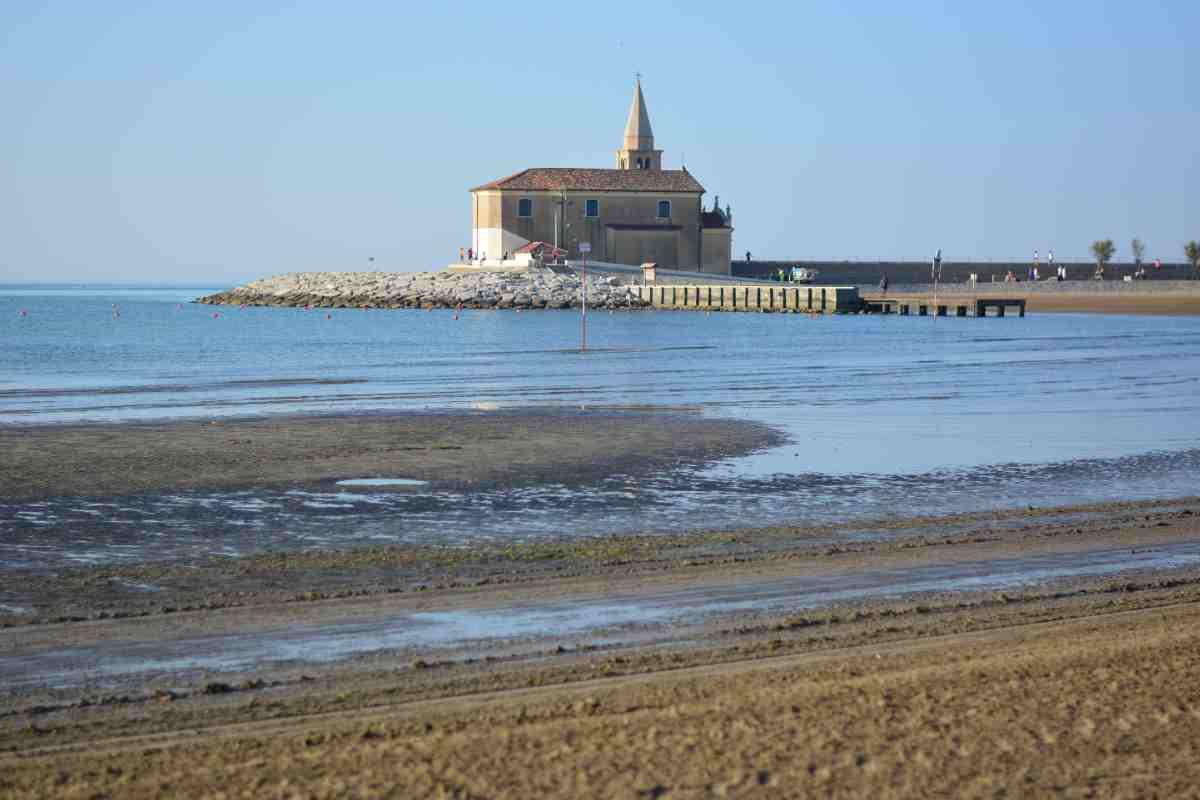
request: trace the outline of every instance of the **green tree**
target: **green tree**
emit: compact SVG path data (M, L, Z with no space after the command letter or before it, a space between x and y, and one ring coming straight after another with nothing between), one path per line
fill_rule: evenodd
M1131 248L1136 264L1139 265L1142 263L1145 251L1145 244L1140 238L1134 237L1131 242Z
M1111 239L1096 240L1091 246L1091 250L1097 262L1097 266L1096 277L1103 277L1106 264L1111 260L1115 252L1115 247Z
M1200 242L1193 240L1186 243L1184 247L1184 253L1192 265L1195 276L1200 280Z

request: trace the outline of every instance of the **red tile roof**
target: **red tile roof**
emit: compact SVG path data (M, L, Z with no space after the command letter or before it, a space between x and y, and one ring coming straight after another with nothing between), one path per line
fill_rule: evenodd
M551 244L541 241L533 241L515 251L516 254L535 253L540 250L544 249L546 255L567 255L568 251L558 248Z
M510 176L476 187L470 191L498 189L536 191L588 191L675 192L704 193L704 187L685 170L640 170L573 168L530 168Z

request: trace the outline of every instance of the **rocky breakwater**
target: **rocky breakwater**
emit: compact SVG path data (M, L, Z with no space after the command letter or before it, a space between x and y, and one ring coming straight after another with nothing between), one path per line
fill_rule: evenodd
M437 308L564 309L579 307L582 302L582 283L579 275L556 273L546 268L523 272L425 272L421 273L333 272L290 273L258 280L229 290L196 299L201 304L333 308ZM587 282L588 306L600 309L639 309L649 305L616 278L590 275Z

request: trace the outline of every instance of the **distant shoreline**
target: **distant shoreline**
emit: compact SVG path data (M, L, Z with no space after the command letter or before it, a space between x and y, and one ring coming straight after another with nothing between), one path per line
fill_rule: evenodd
M1039 287L1032 289L1021 284L995 284L987 283L973 290L963 286L943 287L938 293L950 302L957 298L997 296L1025 298L1028 312L1160 315L1200 315L1200 284L1191 292L1166 290L1144 291L1088 291L1084 288L1056 291L1044 291ZM931 296L931 290L914 291L906 286L903 291L890 291L885 295L890 298L926 298ZM864 299L869 301L884 297L883 293L876 291L864 293Z

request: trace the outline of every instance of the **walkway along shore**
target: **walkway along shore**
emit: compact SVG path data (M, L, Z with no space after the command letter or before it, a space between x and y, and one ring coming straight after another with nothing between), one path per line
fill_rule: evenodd
M1007 298L1025 300L1028 311L1036 313L1055 312L1080 313L1179 315L1200 314L1200 281L1091 281L1057 282L981 283L974 287L967 284L943 284L938 287L938 302L954 306L984 298ZM931 287L927 285L896 285L885 295L869 287L860 287L863 298L869 306L885 299L911 303L932 303Z

